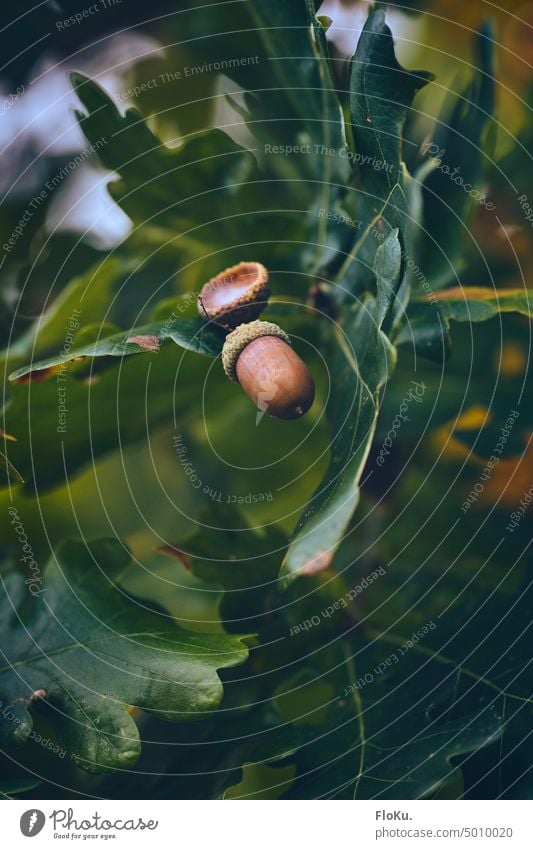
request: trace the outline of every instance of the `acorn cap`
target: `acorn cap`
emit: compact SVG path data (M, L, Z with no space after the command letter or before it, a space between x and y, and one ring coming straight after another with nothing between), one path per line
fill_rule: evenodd
M268 270L260 263L247 261L228 268L221 272L206 283L202 288L198 302L198 310L201 315L207 315L212 321L235 327L241 323L251 321L257 318L266 306L270 293Z
M291 345L289 337L276 323L257 320L249 323L242 324L227 335L223 348L222 355L222 363L227 377L233 381L238 382L236 371L236 366L238 358L246 346L256 339L263 336L274 336L280 338L286 343Z

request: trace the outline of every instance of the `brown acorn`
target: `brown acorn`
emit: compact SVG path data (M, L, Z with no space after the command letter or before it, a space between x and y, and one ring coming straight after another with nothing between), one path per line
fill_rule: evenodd
M244 322L249 322L257 318L267 305L270 292L268 271L263 265L257 262L242 262L223 271L206 283L202 288L198 301L198 309L200 313L216 323L226 328L234 328Z
M315 388L314 381L305 364L291 347L289 337L278 325L268 322L256 320L247 324L242 324L227 336L222 353L222 361L226 375L232 380L238 382L259 410L275 418L284 419L295 419L305 414L310 408L314 400Z

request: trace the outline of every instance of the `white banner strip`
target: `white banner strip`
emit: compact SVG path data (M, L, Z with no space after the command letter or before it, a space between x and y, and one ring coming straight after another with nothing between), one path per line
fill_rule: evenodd
M304 801L300 802L218 802L215 809L203 801L54 801L35 801L34 806L25 801L4 802L0 809L1 845L7 847L28 846L29 840L35 838L34 848L57 846L68 840L80 844L144 847L215 846L219 849L288 849L295 847L318 849L333 846L367 849L371 846L419 849L458 846L474 846L529 849L533 846L530 821L531 803L524 801L414 801L382 804L369 801L333 802Z

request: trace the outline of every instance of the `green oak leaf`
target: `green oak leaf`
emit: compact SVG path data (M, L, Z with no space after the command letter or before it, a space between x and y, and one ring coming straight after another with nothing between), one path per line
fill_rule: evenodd
M151 131L140 113L131 107L122 114L101 86L76 72L70 79L86 111L76 113L82 130L95 149L104 166L116 172L120 177L107 186L111 195L136 226L129 240L145 249L147 244L158 249L180 251L180 259L198 263L199 257L205 257L206 279L220 270L220 251L232 251L229 260L222 260L228 265L243 259L243 245L252 244L259 260L276 255L279 241L285 255L287 238L302 231L302 222L294 203L287 203L287 209L280 208L279 195L259 168L253 154L235 142L222 130L210 129L187 138L177 147L168 147ZM256 247L258 231L269 233L268 245Z
M292 125L289 129L294 137L296 130L303 131L301 138L314 144L327 144L328 148L334 146L334 142L342 142L342 117L338 97L331 84L331 74L327 59L327 46L325 42L323 25L316 16L315 4L307 0L297 0L290 4L277 0L256 0L250 7L250 12L256 24L269 61L268 76L276 82L279 94L274 91L257 94L271 107L277 105L278 110L284 101L289 105ZM287 61L290 56L298 57L297 61Z
M19 440L6 446L4 453L30 487L37 486L42 490L64 478L63 446L70 475L91 460L145 437L146 425L135 413L146 404L149 427L172 418L172 381L178 369L180 390L175 399L175 410L180 416L197 397L204 372L200 357L195 357L194 350L212 358L220 353L223 334L197 317L196 298L193 293L162 300L157 322L121 333L118 328L108 324L109 317L127 326L128 317L139 318L139 308L132 304L138 297L149 302L142 264L137 260L113 255L97 263L71 282L17 342L3 353L3 366L6 382L4 425ZM64 428L58 419L59 388L73 428ZM111 398L117 399L117 418L97 414L102 404L107 408ZM147 351L153 354L137 364L129 363L130 355ZM85 362L73 362L79 350ZM7 376L15 372L15 380L8 385ZM196 318L188 317L190 305ZM150 277L151 286L159 278Z
M426 71L407 71L397 61L391 29L386 25L384 11L378 9L371 13L362 31L351 65L350 108L353 145L358 177L357 216L366 226L381 219L382 225L387 228L385 235L391 230L399 228L401 247L411 256L411 232L414 228L409 198L411 179L403 163L403 129L413 100L418 90L435 78ZM378 244L378 231L374 226L364 245L359 248L360 263L354 268L356 288L368 287L370 279L369 273Z
M103 164L120 175L120 179L111 184L109 189L113 197L133 221L155 227L160 216L166 216L177 224L190 221L191 215L190 206L194 202L199 226L211 219L216 211L229 202L236 191L235 186L239 174L245 173L254 163L253 157L220 130L210 130L198 135L181 147L172 149L163 144L151 131L138 111L130 108L122 115L111 99L98 84L75 72L70 78L76 92L87 112L76 112L82 130L95 147ZM203 192L198 190L202 185L206 187Z
M530 768L529 738L533 713L531 681L531 631L533 595L528 566L529 530L525 518L511 534L504 529L512 508L476 510L476 504L465 512L460 508L470 488L480 481L478 466L469 472L459 460L436 464L432 455L423 462L421 457L407 465L399 484L389 496L387 512L377 523L375 511L369 510L370 521L361 520L338 565L355 564L361 556L361 538L366 540L373 553L385 566L385 574L358 598L357 615L371 648L352 649L356 680L374 671L374 651L387 663L368 684L361 682L358 694L366 707L367 731L383 707L383 722L398 744L402 733L400 726L420 708L418 733L423 733L434 723L436 732L441 724L453 723L464 729L476 727L468 719L494 712L501 720L502 740L489 751L466 758L463 765L475 782L492 772L489 787L473 791L494 799L501 791L501 782L513 784L513 769L517 778ZM432 621L429 632L405 649L406 639ZM387 795L387 788L374 785L373 796ZM409 714L402 716L403 704L411 699ZM457 517L450 534L450 517ZM402 752L407 762L409 747Z
M2 621L2 665L0 669L0 695L3 707L0 736L4 745L22 744L31 738L33 722L30 709L45 713L61 744L75 763L90 773L132 767L140 753L139 733L128 708L133 706L153 713L165 720L180 722L203 717L218 707L224 691L216 670L243 663L248 652L239 637L193 633L180 630L164 612L149 609L120 590L119 583L134 565L126 548L118 540L101 540L90 544L66 542L46 566L32 598L22 573L9 573L1 583L6 613Z
M386 513L369 509L339 553L336 564L344 580L345 593L340 593L336 610L315 598L313 616L307 611L309 627L294 629L292 638L282 643L282 657L288 669L298 656L305 671L283 685L281 696L298 700L292 721L315 736L296 752L297 776L288 798L397 799L429 798L459 783L461 769L469 770L475 782L483 772L494 771L492 797L499 792L498 761L505 771L507 754L519 749L524 769L529 764L527 739L533 713L531 686L531 636L532 586L527 575L527 528L516 541L511 536L501 548L502 527L482 514L465 516L449 535L449 516L458 510L462 497L454 468L446 465L427 476L432 457L424 469L412 462L388 501ZM369 552L373 562L384 564L378 579L354 597L351 589L360 584Z
M312 497L295 530L281 571L285 578L322 571L330 565L335 551L341 541L359 501L359 483L372 442L377 424L380 390L392 373L396 357L395 350L382 328L390 323L395 307L400 277L401 251L397 230L393 232L376 252L375 273L378 285L377 297L366 295L349 310L333 332L331 366L332 382L328 405L328 415L331 436L329 465L325 477Z
M87 271L75 278L64 288L43 313L31 326L29 330L4 352L4 358L9 361L30 356L42 356L55 347L61 347L68 332L75 334L79 326L104 321L109 310L109 302L113 299L114 290L122 276L126 276L129 269L127 262L121 262L116 256L111 256L96 264Z
M66 363L87 358L112 357L124 357L141 353L158 353L161 346L165 341L170 340L180 347L208 357L216 357L220 355L224 339L224 333L214 325L208 324L200 318L193 319L176 319L165 322L155 322L141 327L133 328L126 333L118 333L100 338L95 343L71 348L66 355L60 354L30 364L18 369L10 375L10 381L30 380L35 377L41 378L55 374Z
M442 669L438 662L427 659L421 663L413 648L408 647L413 635L406 635L394 646L378 643L366 646L344 638L319 650L316 658L301 686L303 698L309 681L329 684L330 699L321 709L322 718L313 725L313 739L300 747L294 758L297 768L294 784L285 797L291 799L415 799L427 797L454 779L458 771L452 760L489 746L501 738L504 724L501 716L492 704L452 720L445 718L444 709L456 683L457 676L454 668Z
M220 589L221 593L219 608L221 619L227 631L240 633L262 631L271 626L271 617L264 617L274 600L280 560L286 548L287 542L285 535L273 525L261 531L250 527L244 514L233 507L214 503L200 515L201 528L193 537L178 545L167 545L161 548L163 553L176 557L193 575L204 582Z
M503 346L495 345L493 333L488 333L485 323L458 322L453 327L453 353L443 369L443 351L437 356L439 343L435 344L435 358L421 357L423 341L413 313L410 309L408 330L403 329L395 341L398 346L398 365L384 393L375 441L376 457L383 451L385 440L391 436L393 422L402 404L407 400L408 410L405 421L393 440L392 453L407 456L416 444L427 444L436 430L446 434L444 441L451 437L473 452L471 474L478 475L480 458L490 458L501 437L501 432L514 410L519 415L507 438L503 459L519 458L528 440L529 426L533 412L533 399L526 389L530 330L528 322L511 314L502 315L497 319L492 319L494 329L502 335ZM519 369L513 377L503 372L502 358L510 338L519 360ZM477 423L470 423L462 417L471 410L477 411ZM410 393L414 381L418 385L419 403L413 402ZM428 339L431 343L440 336L431 337L431 325L427 325Z
M390 167L372 173L368 170L368 176L375 179L375 185L380 187L379 196L382 202L402 179L401 167L403 131L408 111L417 91L435 78L431 73L424 71L408 71L399 64L396 58L392 34L385 22L385 14L381 9L370 14L364 27L352 60L351 83L351 118L356 150L362 156L381 161Z
M446 360L451 352L450 321L475 323L486 321L502 313L516 313L533 318L533 290L519 289L496 290L492 288L467 286L445 289L431 296L413 298L407 309L407 319L396 340L396 344L412 347L421 355L438 362Z
M195 291L181 296L165 297L175 287L176 256L160 255L156 258L135 252L128 240L119 249L85 269L63 286L57 294L54 287L50 286L41 313L19 337L2 352L1 359L6 371L13 370L31 360L40 360L62 350L88 344L114 332L151 321L155 305L162 307L158 320L167 323L177 317L197 316ZM38 267L43 280L55 279L57 272L50 279L51 269ZM185 312L184 299L193 312Z
M164 751L161 745L152 746L153 763L150 772L142 773L141 783L138 773L121 777L121 787L128 798L142 798L148 784L151 797L162 799L223 799L229 789L241 783L244 766L260 763L268 764L292 757L307 735L282 719L275 705L267 696L233 716L224 712L224 701L220 710L209 723L195 723L194 727L174 726L160 738ZM110 776L103 789L105 794L116 792L115 778ZM149 743L143 747L150 754ZM147 771L151 768L147 762Z
M436 297L442 314L447 321L452 320L460 322L477 322L489 320L500 313L515 312L533 318L533 290L521 289L511 289L497 290L487 287L469 287L456 287L440 291Z
M485 136L493 118L495 93L494 68L494 44L491 26L486 23L477 36L473 78L457 95L450 94L437 123L434 136L427 152L438 162L438 167L431 172L424 183L424 225L426 234L420 263L435 289L441 288L457 278L457 269L464 265L465 248L471 240L469 233L469 220L479 201L472 197L472 192L477 191L479 197L487 194L482 191Z
M340 99L335 86L325 34L328 22L316 16L317 9L314 0L294 0L290 4L279 0L255 0L246 4L257 49L257 62L243 67L237 61L227 69L227 74L244 89L243 104L230 97L229 102L246 123L257 144L255 151L263 174L277 195L283 197L282 207L290 208L291 203L306 213L299 216L304 227L301 242L309 242L306 250L300 250L299 258L305 269L315 271L323 262L331 226L322 213L330 208L344 191L350 177L350 169L346 153L345 128Z
M27 384L15 381L10 384L11 396L4 411L5 429L18 437L5 451L26 482L27 489L42 491L69 478L89 463L147 437L165 422L171 422L174 414L179 422L201 402L201 389L213 360L172 344L163 344L157 354L102 359L106 369L97 370L98 360L90 360L88 365L72 363L65 374L55 374L52 379L32 380ZM224 382L223 371L215 366L213 378ZM62 399L67 410L65 418L60 418L58 405ZM82 365L90 373L77 374ZM44 370L41 374L46 378L48 373Z

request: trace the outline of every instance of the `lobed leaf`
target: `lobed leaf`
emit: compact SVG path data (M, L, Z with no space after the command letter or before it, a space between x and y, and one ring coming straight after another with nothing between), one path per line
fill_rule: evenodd
M16 381L38 379L45 379L55 374L67 363L88 358L111 357L124 357L141 353L157 353L164 342L171 339L178 347L209 357L217 357L221 353L224 337L223 332L213 325L207 323L200 318L195 319L175 319L169 322L156 322L137 328L132 328L128 333L119 333L99 339L91 344L72 348L65 354L56 355L20 368L11 374L9 380Z
M429 174L424 185L424 224L426 235L421 253L421 265L435 289L445 286L456 277L456 270L464 264L465 245L470 241L468 225L479 198L488 199L483 189L484 139L494 115L495 84L494 73L494 41L491 27L486 23L477 35L473 65L475 71L471 80L460 91L459 95L450 94L439 117L431 144L427 150L439 165Z
M400 244L408 256L412 256L411 233L415 225L408 195L411 190L411 180L403 163L403 131L410 108L417 91L435 78L431 73L424 71L408 71L401 66L396 57L392 32L385 22L384 12L379 9L370 14L361 34L351 65L350 94L350 110L354 152L357 164L358 190L357 204L358 217L366 226L372 222L385 228L384 235L395 229L399 230ZM356 269L356 287L368 287L371 277L369 273L379 241L379 229L373 226L369 237L359 252L361 262Z
M437 662L420 663L407 654L401 658L401 668L386 663L395 653L387 644L364 647L338 640L329 648L320 650L321 669L314 664L311 675L315 681L324 680L330 685L332 696L326 707L325 720L318 725L311 741L301 746L295 757L297 771L294 784L285 797L291 799L417 799L427 797L454 778L458 771L452 760L489 746L501 738L504 723L500 715L492 706L447 722L441 713L443 704L453 688L456 677L453 669L442 672ZM399 640L400 648L408 644L410 636Z
M440 291L424 298L418 297L412 300L407 310L407 320L396 341L397 345L412 346L421 355L438 362L447 359L451 352L450 321L475 323L486 321L500 314L513 312L533 318L533 291L525 289L496 290L488 287L469 287L456 287Z
M140 753L140 738L129 705L151 712L166 720L180 722L200 718L217 707L224 692L216 670L243 663L248 653L240 638L220 635L204 635L180 630L163 611L152 611L120 590L120 582L133 564L123 544L116 540L103 540L89 544L67 541L30 585L19 572L9 573L2 581L3 603L7 614L2 618L2 665L0 669L0 696L4 708L0 722L0 738L4 745L22 744L32 737L32 711L45 713L61 744L75 763L90 773L133 766Z
M396 230L377 250L375 265L378 288L377 297L366 295L348 312L344 321L335 327L332 341L331 372L331 386L328 404L328 417L330 425L330 462L325 476L309 503L294 532L282 569L284 578L313 574L327 568L331 563L335 551L341 541L359 501L359 483L372 442L377 424L380 390L389 378L395 363L395 350L382 329L394 306L400 278L401 252Z

